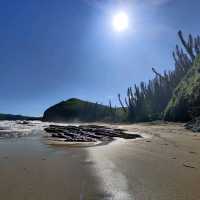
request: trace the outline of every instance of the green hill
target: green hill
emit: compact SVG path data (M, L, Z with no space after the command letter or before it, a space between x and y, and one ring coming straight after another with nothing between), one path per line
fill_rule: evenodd
M43 119L45 121L64 122L81 121L85 122L100 121L118 121L122 119L122 117L123 113L120 108L114 108L96 103L89 102L74 98L72 98L65 101L63 101L49 108L44 112Z
M0 120L41 120L41 118L37 117L32 117L19 115L5 114L0 113Z
M187 73L182 80L178 85L174 91L173 95L164 113L164 119L170 121L188 121L194 117L191 115L200 115L198 111L199 109L198 108L200 104L200 56L198 56L194 63L192 67Z

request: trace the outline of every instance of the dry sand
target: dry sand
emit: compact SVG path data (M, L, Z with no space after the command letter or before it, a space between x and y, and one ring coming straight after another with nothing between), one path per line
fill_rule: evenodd
M17 139L4 139L0 140L0 199L7 200L65 200L88 200L103 199L126 200L132 199L141 200L200 200L200 136L184 129L183 124L145 123L146 124L124 125L114 125L120 128L125 128L132 132L138 132L145 136L145 139L129 140L117 140L107 145L84 148L74 148L62 146L54 146L43 143L42 138L38 136L34 136Z
M123 199L152 200L200 200L200 134L195 134L184 129L183 124L172 124L148 123L125 126L120 126L120 128L126 128L131 131L142 133L149 138L127 141L118 141L109 145L100 147L90 148L90 154L92 158L96 160L97 165L96 166L97 172L103 181L108 191L111 191L116 198Z

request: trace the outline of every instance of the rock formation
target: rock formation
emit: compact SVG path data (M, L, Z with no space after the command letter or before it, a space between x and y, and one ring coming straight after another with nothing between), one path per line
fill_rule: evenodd
M50 125L49 127L45 128L45 131L51 134L51 137L56 138L64 139L67 142L95 142L102 141L100 142L107 141L111 141L115 138L133 139L140 138L142 137L138 134L134 134L126 133L126 130L120 129L115 129L104 126L90 125L70 126L66 126Z

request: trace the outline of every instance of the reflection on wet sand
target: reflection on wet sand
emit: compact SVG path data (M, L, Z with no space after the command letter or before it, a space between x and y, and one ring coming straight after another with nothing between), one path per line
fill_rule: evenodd
M20 124L16 125L15 122L0 122L1 132L10 129L9 133L20 132L24 132L17 137L0 139L0 191L1 199L12 200L14 199L19 200L24 199L29 200L53 200L57 199L62 200L74 200L78 199L85 200L127 200L131 199L144 200L170 200L174 199L179 200L195 200L200 199L199 185L200 183L200 163L198 162L200 153L200 148L199 144L200 136L184 129L183 124L173 124L164 123L152 124L116 125L109 125L107 126L118 128L125 128L130 132L139 133L145 138L133 140L118 139L106 145L83 147L55 144L54 145L46 143L46 137L43 129L49 125L43 123L24 125Z

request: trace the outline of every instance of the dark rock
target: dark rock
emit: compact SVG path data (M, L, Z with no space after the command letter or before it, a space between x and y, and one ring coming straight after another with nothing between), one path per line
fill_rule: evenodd
M119 137L117 138L132 139L141 138L141 135L137 134L130 134L125 132L125 130L119 129L113 129L108 127L102 126L91 125L73 126L66 126L50 125L49 127L44 129L46 132L51 133L51 136L55 138L64 138L66 142L87 142L106 141L112 141L114 138Z
M185 124L185 128L193 131L194 132L200 132L200 117L197 117L187 123Z
M30 123L28 121L24 120L22 121L18 121L15 123L23 125L28 125Z

